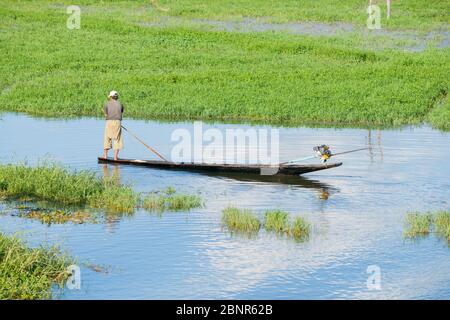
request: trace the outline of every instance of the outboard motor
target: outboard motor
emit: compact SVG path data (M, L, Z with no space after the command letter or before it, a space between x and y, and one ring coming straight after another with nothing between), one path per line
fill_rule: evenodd
M326 145L321 145L313 148L313 151L315 151L317 156L321 159L324 164L332 155L330 148Z

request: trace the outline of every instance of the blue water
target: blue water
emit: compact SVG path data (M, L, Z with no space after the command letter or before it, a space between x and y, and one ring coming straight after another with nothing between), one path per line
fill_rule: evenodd
M160 216L139 210L132 216L111 218L106 223L77 225L70 224L49 226L7 214L0 215L0 229L7 233L17 233L32 245L46 244L57 245L77 258L81 269L81 290L64 290L55 297L63 299L207 299L219 298L266 299L387 299L450 298L450 249L446 242L432 235L415 242L402 239L403 221L406 212L450 209L450 192L448 150L450 135L424 127L391 130L280 128L280 161L311 155L311 146L327 143L337 152L369 145L369 150L343 155L338 159L345 164L338 168L310 174L287 181L250 180L243 177L228 177L128 166L115 167L98 164L97 157L102 151L103 120L98 119L48 120L13 114L3 114L0 121L0 163L26 161L32 164L41 159L51 159L74 169L92 169L100 175L118 175L123 183L131 183L137 191L147 192L171 186L181 192L199 192L206 201L206 207L188 212L165 213ZM313 225L312 237L309 242L301 243L267 234L262 230L256 238L232 237L221 225L221 210L229 205L252 209L260 215L267 209L277 208L305 216ZM192 129L192 123L162 123L147 121L127 120L123 123L163 154L168 155L174 145L170 138L173 130L180 128ZM125 150L121 156L140 159L153 158L149 151L125 134ZM368 266L380 267L380 290L367 288ZM203 124L204 128L250 128L244 125ZM103 266L108 272L96 272L87 267L87 263Z

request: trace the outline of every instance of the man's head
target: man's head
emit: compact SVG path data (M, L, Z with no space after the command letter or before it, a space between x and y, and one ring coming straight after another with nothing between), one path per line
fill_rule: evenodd
M116 100L119 98L118 92L113 90L113 91L110 92L108 97L113 99Z

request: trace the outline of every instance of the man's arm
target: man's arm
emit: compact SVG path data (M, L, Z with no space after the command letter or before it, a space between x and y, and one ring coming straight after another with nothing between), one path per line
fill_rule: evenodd
M107 110L107 106L105 103L103 110L105 118L107 118L108 114Z

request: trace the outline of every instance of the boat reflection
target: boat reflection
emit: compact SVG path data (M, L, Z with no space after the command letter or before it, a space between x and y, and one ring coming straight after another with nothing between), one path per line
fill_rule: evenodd
M280 184L289 185L298 188L313 189L317 190L318 194L318 198L325 201L329 199L330 195L339 192L338 188L322 182L304 177L305 176L281 175L267 175L251 174L231 173L227 173L213 174L207 173L208 176L222 177L227 179L231 179L244 182L257 182L267 184Z

